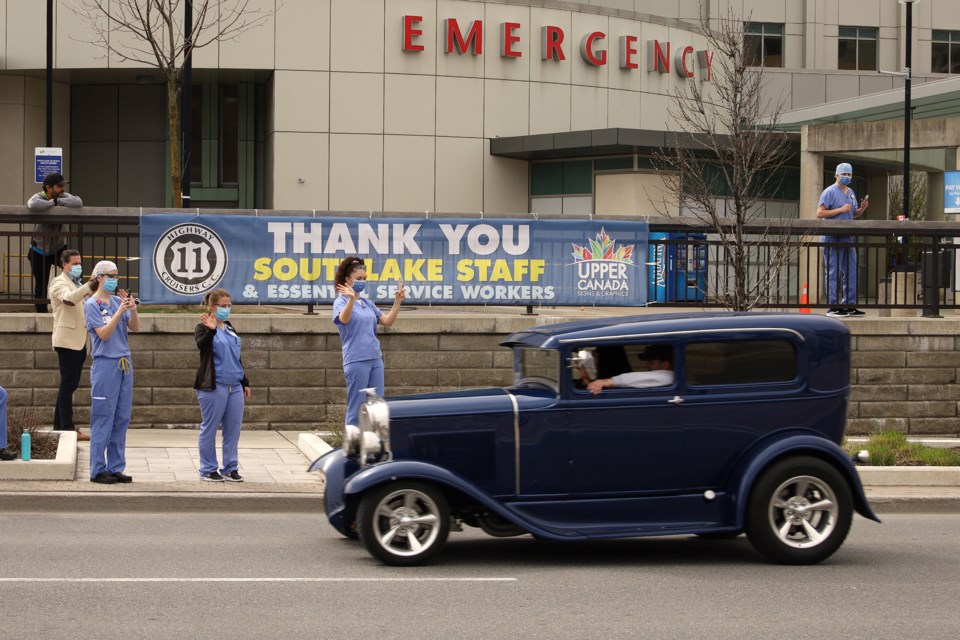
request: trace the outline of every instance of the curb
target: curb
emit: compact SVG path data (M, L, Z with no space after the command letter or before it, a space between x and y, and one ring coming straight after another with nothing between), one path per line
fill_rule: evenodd
M10 492L0 494L0 511L63 512L77 511L94 512L152 513L157 512L224 513L266 512L275 513L323 513L322 493L181 493L131 492L116 493L100 492Z
M896 467L858 466L857 470L864 485L871 487L903 486L922 487L960 487L960 467Z
M54 460L42 460L38 459L27 462L20 460L5 461L0 467L0 481L45 480L74 480L77 457L77 433L73 431L47 431L42 434L58 436L57 452Z

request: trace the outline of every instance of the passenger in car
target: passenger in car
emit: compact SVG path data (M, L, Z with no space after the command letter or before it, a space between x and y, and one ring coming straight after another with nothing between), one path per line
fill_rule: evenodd
M587 390L594 394L600 394L602 389L611 387L646 388L668 386L674 383L673 358L673 348L667 345L650 345L637 358L648 363L649 370L624 373L607 378L599 378L587 384Z

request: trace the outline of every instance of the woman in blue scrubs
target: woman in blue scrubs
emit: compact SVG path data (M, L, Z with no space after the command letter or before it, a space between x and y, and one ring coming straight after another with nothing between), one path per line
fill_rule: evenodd
M252 393L240 358L241 341L228 319L233 308L229 293L224 289L215 289L205 296L204 303L208 311L200 316L201 321L195 328L195 340L200 353L200 363L195 383L202 419L199 437L200 480L210 482L242 482L243 478L238 471L238 445L245 403ZM217 429L222 425L222 468L218 468L215 442Z
M140 322L134 298L118 287L118 269L115 263L101 260L93 268L91 288L93 294L84 304L85 324L91 335L93 362L91 369L90 452L90 481L104 484L127 483L132 482L132 477L123 473L125 466L125 439L131 416L133 379L133 369L127 331L140 332Z
M11 451L7 450L7 400L8 394L4 388L0 386L0 461L7 461L14 460L17 456Z
M402 281L398 284L393 305L385 315L371 301L360 296L365 287L367 275L363 259L351 255L341 262L335 277L336 289L339 295L333 305L333 322L337 327L341 338L344 375L347 388L347 405L345 424L359 425L359 410L363 400L361 390L374 387L380 396L384 396L384 371L381 348L376 333L378 323L390 328L394 324L405 296L405 289Z

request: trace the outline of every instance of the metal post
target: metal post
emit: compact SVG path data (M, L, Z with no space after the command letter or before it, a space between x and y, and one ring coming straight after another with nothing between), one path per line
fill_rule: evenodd
M184 50L186 54L184 62L182 86L181 91L181 120L182 142L181 182L181 193L182 207L189 208L191 196L191 171L192 113L192 58L193 0L185 0L184 33Z
M904 153L903 176L903 211L904 219L910 219L910 175L911 93L912 61L912 10L913 0L905 0L906 10L905 68L904 127Z
M940 311L940 276L939 237L929 237L929 250L923 253L921 259L921 276L923 280L923 307L922 316L926 318L941 318Z
M46 138L45 147L53 147L53 125L52 118L53 98L52 94L53 84L52 78L53 68L53 0L47 0L46 50Z

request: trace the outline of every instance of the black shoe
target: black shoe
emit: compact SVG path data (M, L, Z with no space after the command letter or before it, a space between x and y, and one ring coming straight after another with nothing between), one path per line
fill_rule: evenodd
M9 461L13 460L17 458L16 454L6 448L2 448L4 449L0 449L0 461Z
M133 481L132 477L121 472L117 472L110 475L112 475L120 483L130 483Z
M855 308L849 308L845 310L846 317L862 317L866 315L865 312L859 310Z
M199 476L201 481L212 482L224 482L224 477L219 474L219 473L215 471L208 474L203 475Z
M847 316L847 310L840 308L830 308L826 314L827 316L840 318Z
M244 478L235 470L223 475L223 480L230 482L243 482Z
M112 475L106 472L102 472L89 479L93 482L104 484L114 484L118 483L118 479Z

